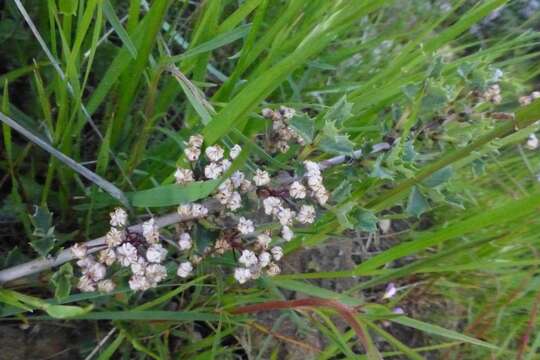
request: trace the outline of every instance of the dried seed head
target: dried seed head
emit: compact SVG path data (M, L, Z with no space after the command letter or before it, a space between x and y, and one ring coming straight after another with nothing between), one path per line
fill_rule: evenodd
M246 268L236 268L234 272L234 278L236 279L238 283L243 284L247 282L247 281L251 279L251 272Z
M194 175L192 170L191 169L177 168L177 169L174 174L176 183L179 184L186 184L190 183L194 181Z
M87 254L87 250L88 250L86 245L77 243L78 244L74 244L71 248L70 247L71 251L76 258L80 259L84 258Z
M110 225L116 227L125 227L127 224L127 214L124 209L120 208L116 208L113 212L110 213Z

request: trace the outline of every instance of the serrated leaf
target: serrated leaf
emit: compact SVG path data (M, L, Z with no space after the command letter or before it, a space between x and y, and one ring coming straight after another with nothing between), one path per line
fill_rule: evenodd
M37 251L39 255L46 257L54 247L56 240L54 232L54 226L52 226L52 213L49 212L47 208L36 206L34 214L30 218L32 224L34 228L30 244L33 249Z
M441 169L432 174L432 175L423 182L424 185L430 187L436 187L443 184L449 180L453 174L453 170L451 166L447 166L447 167Z
M60 267L58 271L55 272L51 279L55 289L55 299L61 300L69 296L71 289L71 280L73 276L73 268L70 263L66 263Z
M353 104L348 102L346 96L341 97L327 112L324 117L324 123L328 123L332 122L339 126L347 119L351 116Z
M377 231L378 219L372 211L365 209L361 209L357 212L356 219L357 219L356 228L362 231L373 233Z
M418 217L428 209L429 209L429 204L421 193L415 185L412 190L409 197L407 206L406 211L409 214L413 216Z
M406 85L401 87L401 90L410 101L412 101L415 99L421 88L418 84L408 84Z
M310 117L305 114L296 115L292 118L290 122L290 126L302 137L307 144L311 144L312 143L315 131L314 122Z
M350 213L353 209L355 207L355 203L349 202L341 206L340 206L336 212L336 216L338 221L340 225L348 229L353 229L355 226L354 222L349 217Z
M323 131L323 135L321 140L319 144L319 148L324 151L333 154L343 155L347 155L351 154L354 150L354 144L349 140L348 135L344 135L340 133L333 122L329 122L324 125Z
M422 99L421 104L421 109L422 113L428 113L428 114L436 112L446 105L448 101L448 96L446 91L440 86L430 85L426 91L425 95Z
M352 189L352 187L351 183L347 180L343 180L334 190L331 195L331 199L337 203L340 203L349 197L351 193Z
M391 171L385 168L381 165L383 157L384 156L379 156L381 157L378 157L370 174L370 177L374 178L383 179L393 180L393 175Z

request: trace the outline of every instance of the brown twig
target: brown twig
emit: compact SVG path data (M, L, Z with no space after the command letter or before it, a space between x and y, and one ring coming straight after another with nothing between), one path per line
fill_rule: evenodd
M365 333L355 317L356 313L354 309L335 300L315 298L305 298L307 299L302 299L278 301L273 301L243 306L237 308L232 310L231 313L237 315L254 313L266 311L290 309L311 308L319 308L324 307L333 309L348 323L355 332L359 340L359 341L366 351L368 350L368 345Z

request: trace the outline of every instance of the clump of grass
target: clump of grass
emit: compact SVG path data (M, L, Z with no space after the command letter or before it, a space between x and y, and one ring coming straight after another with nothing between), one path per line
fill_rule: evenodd
M520 106L519 99L535 90L538 33L532 29L538 18L500 0L478 2L302 1L275 2L266 0L228 1L18 1L0 6L0 69L2 141L0 188L4 197L0 213L9 231L2 246L3 274L35 274L29 277L13 276L0 290L0 313L5 321L94 322L104 333L80 348L81 357L105 359L118 356L163 359L179 356L184 358L281 358L297 346L322 359L363 356L372 360L392 355L420 360L427 352L438 358L535 358L540 342L537 329L538 295L538 161L528 136L538 130L539 101ZM325 246L329 239L350 242L360 235L368 237L367 248L389 237L393 240L352 268L290 269L285 256L282 275L263 276L240 287L230 275L235 264L233 253L204 262L191 279L170 278L142 294L120 285L109 294L76 292L68 246L103 236L109 229L108 214L115 206L124 206L135 224L151 216L167 219L171 236L181 231L179 218L167 217L178 205L208 197L220 183L210 179L190 188L174 185L176 169L190 166L184 155L190 137L201 132L208 147L217 144L227 149L238 143L245 151L232 166L245 172L265 171L283 176L302 175L302 162L309 159L324 168L324 188L331 192L314 224L293 229L296 236L284 245L286 255ZM194 248L200 250L214 243L227 224L200 220L190 229ZM356 284L342 294L316 284L320 279L357 278ZM264 326L254 312L282 310L274 328ZM405 328L424 335L422 345L397 334ZM297 117L276 121L279 107L296 109ZM453 315L445 319L428 309L435 303ZM394 296L383 296L385 286L392 281L399 288ZM295 332L285 334L280 321L293 323ZM26 261L34 259L35 270L21 273ZM305 340L316 334L326 338L317 345ZM256 333L263 333L268 339L254 344ZM194 173L204 173L203 164L193 165ZM283 345L272 349L267 345L271 339ZM340 316L351 328L339 325ZM267 227L279 227L274 218Z

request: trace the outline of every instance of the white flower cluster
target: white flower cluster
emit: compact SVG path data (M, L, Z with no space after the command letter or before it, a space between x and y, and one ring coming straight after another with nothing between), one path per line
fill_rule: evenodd
M281 269L277 263L283 256L283 251L281 247L277 246L270 248L271 237L267 234L262 234L258 235L253 250L243 249L238 261L241 265L234 270L234 278L241 284L243 284L250 280L259 278L263 273L269 276L274 276L280 273Z
M189 203L180 205L177 210L183 222L177 229L180 233L175 247L184 255L177 268L176 274L183 279L191 276L195 266L208 256L222 255L228 251L239 251L238 264L232 276L241 284L265 274L271 276L279 274L281 270L278 263L284 255L280 246L271 246L272 238L271 229L258 234L254 220L233 213L242 208L244 202L248 204L260 199L265 213L281 225L278 238L289 241L295 236L291 227L295 224L310 224L315 221L316 208L308 202L313 199L323 206L328 200L328 193L323 184L320 168L315 162L305 161L306 175L300 180L294 182L286 189L278 181L274 190L271 176L266 170L256 169L250 178L241 171L236 171L228 178L223 180L211 196L222 205L222 209L212 221L220 217L224 220L234 219L234 226L223 229L214 244L197 253L190 233L195 221L208 216L209 210L201 203ZM167 277L167 270L163 264L169 251L162 245L159 229L153 218L143 223L140 232L132 232L127 229L128 215L123 209L117 208L110 215L111 228L105 237L106 248L100 251L96 260L84 245L74 245L71 249L82 272L78 287L83 291L101 291L110 292L115 289L115 284L107 275L108 268L114 266L130 268L129 288L136 291L143 291L155 287ZM177 184L184 185L199 180L220 178L231 165L232 160L238 157L243 149L236 144L227 152L219 145L203 147L204 139L200 134L189 137L184 153L191 164L190 168L177 168L173 176ZM295 114L293 109L283 108L273 117L284 125ZM244 201L241 196L248 193ZM200 157L204 150L205 159ZM298 205L293 201L302 201Z
M275 111L268 108L263 109L262 112L263 117L272 120L272 128L270 136L270 140L268 144L270 153L279 151L283 153L287 152L290 146L289 142L295 142L301 145L305 144L304 140L289 124L290 120L294 117L295 113L294 109L282 106L279 110Z
M110 215L111 228L104 239L107 247L98 253L97 260L92 255L88 254L88 250L85 245L77 244L71 247L71 251L78 260L77 265L81 268L82 276L79 281L78 288L86 292L98 290L104 292L112 292L117 285L110 279L106 279L107 269L117 263L122 267L130 268L132 275L129 281L129 285L132 290L146 290L157 286L157 284L165 279L167 275L166 269L161 263L166 259L167 251L160 243L159 231L153 218L142 224L142 234L129 232L126 227L127 223L127 213L122 208L117 208Z
M482 98L487 102L490 102L495 104L499 104L502 102L502 98L500 86L498 84L494 84L490 86L489 86L487 90L482 94Z

